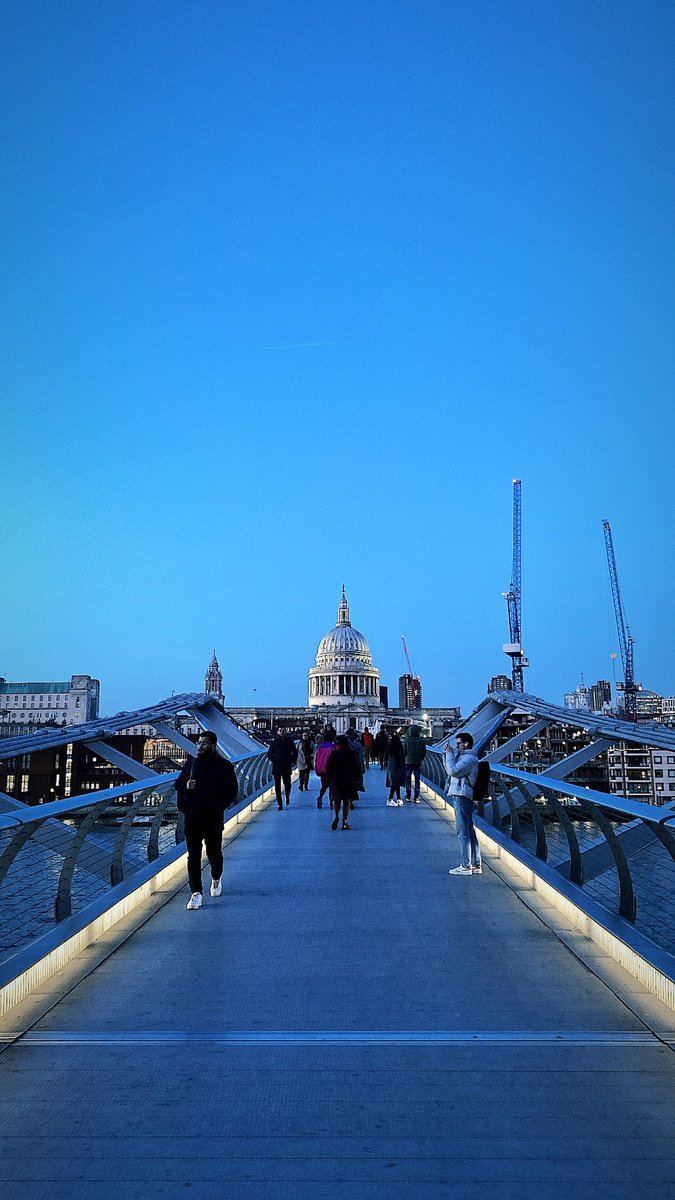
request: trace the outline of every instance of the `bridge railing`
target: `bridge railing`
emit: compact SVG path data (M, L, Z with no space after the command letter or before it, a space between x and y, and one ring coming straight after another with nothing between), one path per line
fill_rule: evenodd
M23 806L0 815L0 907L3 917L0 933L0 961L75 914L85 913L87 908L115 889L151 863L159 870L184 839L184 820L177 808L175 787L178 771L99 791L91 792L66 800L32 807ZM270 784L271 765L265 752L234 763L239 785L238 803L226 812L226 819L247 805Z
M636 920L638 907L631 857L659 842L663 850L662 868L669 885L660 888L656 903L663 906L662 916L667 919L668 900L671 908L675 894L675 817L672 811L622 798L497 763L491 763L490 791L485 803L479 806L476 826L488 829L490 825L507 836L516 847L522 847L540 861L547 863L553 834L558 849L562 830L568 851L555 866L562 876L582 890L587 882L586 864L590 854L594 855L595 877L613 867L618 891L618 913L633 924ZM447 781L443 757L438 751L429 750L423 764L423 773L435 787L445 792ZM651 890L643 899L653 907L654 897Z

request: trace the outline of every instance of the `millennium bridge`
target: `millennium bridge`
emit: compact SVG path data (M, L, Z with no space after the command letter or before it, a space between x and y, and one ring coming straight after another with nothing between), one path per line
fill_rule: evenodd
M142 711L0 741L0 759L18 759L40 748L82 742L128 775L129 784L31 808L0 794L0 1090L2 1109L0 1176L2 1200L205 1195L243 1200L400 1200L420 1197L665 1199L675 1189L675 806L631 802L569 782L574 771L621 741L675 754L674 731L576 712L571 719L587 733L588 745L542 771L523 768L518 753L544 729L570 722L570 712L518 691L489 695L464 724L491 763L491 791L476 820L485 873L464 878L447 875L458 859L452 806L446 794L441 744L430 749L423 765L422 805L386 808L383 772L371 766L349 830L332 833L329 810L316 808L317 779L280 813L274 801L266 751L208 695L181 695ZM106 740L135 724L149 724L191 756L197 747L171 724L177 713L187 712L218 737L219 752L232 760L239 779L239 802L226 813L223 894L188 912L183 831L175 803L175 774L157 774ZM512 713L527 714L516 736L500 740L498 732Z

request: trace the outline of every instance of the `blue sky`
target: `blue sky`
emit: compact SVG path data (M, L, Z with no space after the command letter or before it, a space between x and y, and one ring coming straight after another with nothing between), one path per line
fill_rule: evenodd
M215 645L229 702L303 703L318 641L334 622L344 581L355 625L368 636L383 682L396 689L404 632L428 704L478 704L492 675L506 669L507 617L502 593L511 579L511 479L523 478L525 645L532 663L527 689L556 701L580 680L608 677L617 647L601 522L612 521L626 610L636 641L636 672L644 686L675 693L673 533L673 114L675 110L675 8L648 0L461 0L439 3L175 2L7 2L1 20L3 92L0 200L3 529L0 674L10 679L59 678L86 671L102 679L102 710L130 709L177 691L198 690Z

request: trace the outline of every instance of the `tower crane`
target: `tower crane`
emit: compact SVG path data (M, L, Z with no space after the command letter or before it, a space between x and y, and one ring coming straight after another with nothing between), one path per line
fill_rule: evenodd
M637 706L636 699L638 688L634 674L634 641L625 617L625 612L618 577L611 526L609 521L604 519L603 526L612 594L620 651L624 672L623 688L623 706L626 719L637 721Z
M419 699L421 692L421 681L419 676L414 674L407 646L406 640L403 634L402 639L405 656L409 670L409 673L412 679L412 709L420 708Z
M504 652L511 658L513 691L524 692L524 668L530 665L522 647L522 532L521 480L515 479L513 483L513 558L511 583L509 591L503 594L507 602L510 636L511 641L503 646Z

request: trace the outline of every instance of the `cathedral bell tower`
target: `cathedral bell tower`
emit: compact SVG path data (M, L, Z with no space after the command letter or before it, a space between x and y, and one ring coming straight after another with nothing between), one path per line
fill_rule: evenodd
M205 689L206 693L216 698L222 703L224 703L224 696L222 688L223 679L217 658L216 653L214 648L212 659L205 677Z

